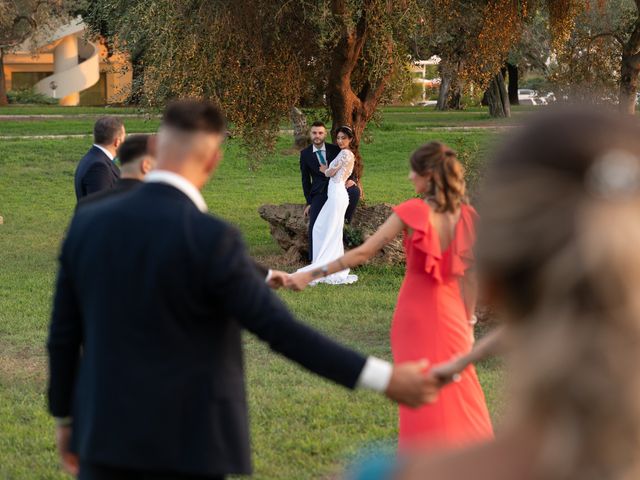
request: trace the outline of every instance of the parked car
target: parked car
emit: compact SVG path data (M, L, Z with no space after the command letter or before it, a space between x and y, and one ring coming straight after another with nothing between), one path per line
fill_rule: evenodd
M426 101L421 101L416 103L416 106L420 106L424 107L429 106L434 106L438 103L437 102L436 100L428 100Z
M542 103L537 97L537 92L532 89L518 89L518 100L520 105L538 105Z

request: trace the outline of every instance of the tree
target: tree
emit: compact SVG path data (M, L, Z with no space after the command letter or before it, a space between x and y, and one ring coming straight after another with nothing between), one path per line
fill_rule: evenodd
M39 35L44 35L51 28L59 25L61 21L65 20L66 4L60 0L0 0L0 106L8 103L4 73L4 55L28 40L32 40L32 45L36 46Z
M629 113L635 113L637 85L640 66L640 4L634 0L611 0L584 10L575 17L575 26L569 39L558 53L556 62L552 69L551 78L559 91L573 101L611 103L617 100L621 111Z
M207 0L176 2L169 0L104 0L89 2L86 18L89 24L117 47L130 53L139 52L144 65L143 80L139 85L142 99L150 105L161 104L176 96L208 97L221 105L233 123L234 131L248 149L252 167L273 147L280 121L287 116L291 108L318 89L309 89L308 84L320 85L333 120L332 133L339 125L350 124L359 137L388 92L389 85L402 72L406 59L405 36L413 22L413 0L326 0L321 2L280 0L243 0L211 2Z
M620 95L619 102L620 110L626 113L635 114L637 100L636 100L638 89L638 78L640 71L640 0L635 0L635 20L633 24L631 32L627 40L623 45L621 59L620 86Z
M455 80L462 84L475 85L486 90L485 98L492 116L508 116L510 112L504 77L498 74L504 66L512 51L526 34L530 25L544 10L547 15L550 35L555 46L562 44L572 26L572 18L581 7L578 0L422 0L420 4L426 18L424 35L428 52L439 55L442 59L442 81L439 107L446 105L447 89ZM517 86L512 84L512 97L517 93Z
M530 20L524 23L522 33L518 42L512 48L508 55L506 66L508 77L508 89L509 101L511 105L519 105L518 92L520 80L527 72L534 70L539 71L544 75L548 74L547 61L551 55L551 48L548 24L548 13L539 8L536 12L532 12Z

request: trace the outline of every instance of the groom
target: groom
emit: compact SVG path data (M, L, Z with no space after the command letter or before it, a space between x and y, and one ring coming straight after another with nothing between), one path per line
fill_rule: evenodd
M313 227L318 216L327 199L328 179L320 169L320 165L328 165L333 161L340 151L339 146L325 142L327 131L324 122L316 121L311 126L310 133L312 144L300 152L300 166L303 191L306 201L304 216L309 216L309 229L308 233L309 243L309 261L313 259L312 235ZM349 204L346 215L349 222L360 196L360 190L357 184L357 179L354 171L346 182L346 186L349 197Z
M157 139L157 168L146 176L144 185L131 191L80 209L74 217L62 246L48 345L50 367L49 408L56 421L56 439L63 466L81 480L178 479L219 479L229 474L246 474L251 472L248 416L243 363L242 330L250 331L276 351L313 372L348 388L362 387L383 393L390 399L416 407L433 398L438 386L434 376L425 373L426 361L393 365L373 357L366 357L335 342L295 319L256 272L237 230L210 213L200 191L220 163L226 128L224 117L217 107L207 102L181 101L167 107Z

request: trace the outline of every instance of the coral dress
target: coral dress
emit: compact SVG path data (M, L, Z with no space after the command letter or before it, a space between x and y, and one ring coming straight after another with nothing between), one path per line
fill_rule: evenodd
M430 222L430 206L421 199L413 199L394 207L394 211L411 230L411 234L405 231L404 246L406 254L406 274L400 290L391 330L391 345L395 362L413 361L425 358L432 364L450 360L453 356L466 353L472 348L471 330L460 288L459 281L474 262L473 249L477 214L471 206L463 204L453 239L445 251L441 251L438 233ZM421 448L426 446L451 447L493 438L493 431L483 392L474 368L470 367L463 372L461 380L444 388L435 403L415 409L400 406L399 445L401 449Z

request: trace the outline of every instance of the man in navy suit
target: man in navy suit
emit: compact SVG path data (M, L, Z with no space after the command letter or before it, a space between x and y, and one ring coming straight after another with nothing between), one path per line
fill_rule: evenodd
M77 208L81 208L88 205L129 191L140 186L144 178L155 166L155 157L153 150L155 139L150 135L141 135L129 136L118 149L117 155L121 166L121 173L120 177L113 188L92 193L78 200Z
M120 172L114 161L118 148L124 141L126 133L122 121L116 117L106 116L98 119L94 126L94 144L80 161L76 169L74 182L76 197L78 201L82 198L93 193L114 188L120 176Z
M47 347L49 354L49 410L56 419L56 439L63 466L82 480L175 479L219 479L229 474L247 474L251 471L249 433L241 332L246 328L276 351L313 372L348 388L362 387L383 393L390 399L416 407L434 398L438 386L434 376L426 373L427 361L397 365L362 355L335 342L297 320L271 291L247 254L238 230L209 213L200 191L221 160L226 123L219 109L209 102L181 101L167 107L158 136L157 169L149 173L140 187L77 210L62 246Z
M312 235L313 227L318 216L327 199L328 182L329 178L319 169L321 165L328 165L332 162L341 150L337 145L326 143L327 129L323 122L317 121L312 124L310 131L312 144L300 152L300 166L303 192L306 200L304 215L309 217L309 260L312 260ZM348 222L350 221L360 196L360 190L357 184L358 180L354 171L347 181L346 186L349 197L349 206L345 215Z

